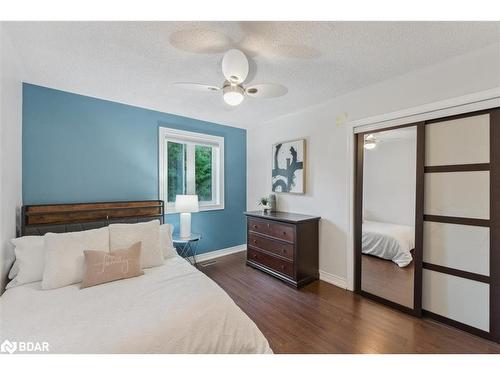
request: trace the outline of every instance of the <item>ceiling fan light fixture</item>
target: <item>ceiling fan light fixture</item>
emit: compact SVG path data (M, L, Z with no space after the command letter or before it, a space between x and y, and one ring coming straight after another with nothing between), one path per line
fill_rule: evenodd
M210 91L217 92L222 91L223 99L227 105L233 106L237 106L241 104L247 95L252 98L276 98L284 95L288 92L287 88L279 84L271 83L266 83L254 84L249 87L244 83L248 76L249 70L249 63L247 58L242 51L235 49L231 49L224 54L221 64L222 72L225 79L222 86L216 85L212 85L190 82L177 82L173 85L184 88L204 92Z
M223 97L224 101L229 105L234 106L240 105L244 98L244 91L242 87L238 85L228 85L223 88Z
M367 139L364 144L364 148L368 150L371 150L375 148L376 147L376 143L374 139Z

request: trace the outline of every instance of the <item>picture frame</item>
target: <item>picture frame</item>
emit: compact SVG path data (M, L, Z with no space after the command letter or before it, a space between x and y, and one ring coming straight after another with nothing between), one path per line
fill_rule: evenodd
M305 194L306 180L306 138L300 138L276 143L272 145L272 184L271 188L273 193L300 194Z

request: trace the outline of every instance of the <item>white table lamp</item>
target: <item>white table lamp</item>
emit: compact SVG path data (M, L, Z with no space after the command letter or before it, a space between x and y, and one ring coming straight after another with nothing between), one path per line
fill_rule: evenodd
M198 195L176 195L175 208L176 212L180 213L180 237L189 238L191 234L191 212L199 212Z

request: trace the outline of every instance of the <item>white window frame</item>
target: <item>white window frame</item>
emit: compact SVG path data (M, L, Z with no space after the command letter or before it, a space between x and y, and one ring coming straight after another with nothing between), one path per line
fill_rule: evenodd
M212 146L212 164L213 168L212 179L212 201L200 201L200 211L220 210L224 209L225 204L224 195L224 138L222 137L199 133L180 130L164 127L159 127L159 192L160 200L164 201L166 212L167 214L174 213L174 202L168 202L168 185L166 179L167 176L166 169L168 165L168 154L166 145L168 141L187 144L187 159L186 178L187 194L195 194L195 176L194 155L189 157L190 152L194 154L194 145Z

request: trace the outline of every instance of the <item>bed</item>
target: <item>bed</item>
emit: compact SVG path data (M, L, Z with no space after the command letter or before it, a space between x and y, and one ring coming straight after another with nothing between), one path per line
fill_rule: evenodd
M165 260L163 265L145 269L142 276L112 282L83 289L77 284L49 290L42 290L40 281L17 286L7 290L0 299L0 342L7 340L13 341L48 342L50 353L272 353L267 340L255 324L216 283L179 256L174 256ZM23 222L23 233L43 233L47 225L54 229L61 229L60 225L68 225L68 219L62 218L58 222L29 224L29 220ZM138 221L150 219L149 215L132 217L132 210L127 220ZM75 219L74 210L63 209L72 213L71 229L80 221ZM105 220L111 220L110 212L102 212L96 215L105 215ZM85 216L92 209L85 205ZM91 214L93 221L103 219Z
M406 267L411 263L413 258L411 251L415 248L414 236L414 227L411 226L380 222L370 221L364 220L362 227L362 254L370 255L392 261L400 267Z
M23 285L7 290L0 299L1 325L0 340L49 342L50 353L272 353L266 339L257 327L217 284L180 257L167 259L163 266L146 269L143 276L104 284L80 290L78 284L52 290L41 290L40 282Z

